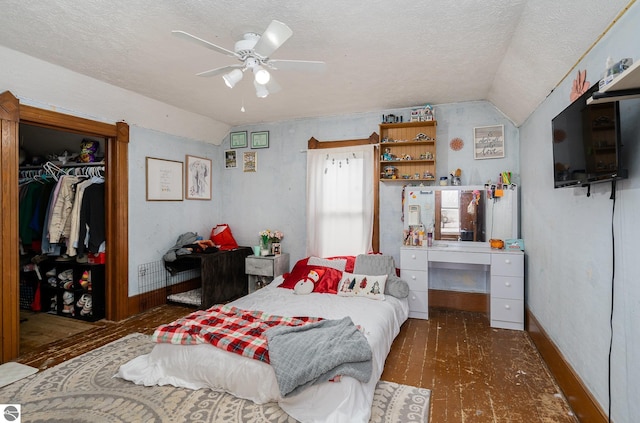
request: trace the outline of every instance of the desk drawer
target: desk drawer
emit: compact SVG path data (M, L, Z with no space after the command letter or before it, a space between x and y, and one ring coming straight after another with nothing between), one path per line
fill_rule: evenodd
M406 269L401 269L401 279L405 280L408 284L411 290L422 291L427 291L428 287L428 277L426 271Z
M491 265L491 275L510 276L515 276L520 277L524 275L524 254L505 254L498 253L492 254Z
M436 262L459 263L470 264L482 264L487 265L491 263L491 254L487 253L466 252L456 251L452 250L450 251L445 251L435 250L429 251L429 262Z
M409 308L410 312L424 313L428 313L428 291L414 291L410 290L408 298Z
M502 321L522 323L524 322L524 302L520 300L497 298L491 297L491 306L490 313L492 321L497 320Z
M427 267L427 250L415 249L401 249L401 259L400 268L405 269L422 270L426 271Z
M245 273L251 275L274 276L274 261L269 259L263 259L248 257L245 262Z
M492 297L521 300L524 298L524 277L496 276L491 276L491 287L490 291Z

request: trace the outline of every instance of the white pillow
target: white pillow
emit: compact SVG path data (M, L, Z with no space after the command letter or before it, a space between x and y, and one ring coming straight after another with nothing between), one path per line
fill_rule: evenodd
M346 259L329 259L321 258L313 256L310 256L307 263L310 266L320 266L332 268L343 272L345 269L347 261Z
M355 274L343 272L343 275L338 285L338 290L337 294L340 296L351 296L362 297L377 300L384 300L384 291L388 275L380 275L376 276Z

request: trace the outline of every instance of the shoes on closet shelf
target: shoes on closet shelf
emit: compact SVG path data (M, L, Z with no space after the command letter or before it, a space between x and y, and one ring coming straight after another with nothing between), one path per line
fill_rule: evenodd
M83 254L76 256L76 262L81 264L85 264L88 263L88 255L84 254Z
M74 297L73 293L69 291L65 291L62 296L63 302L64 305L68 305L73 304L74 298Z
M90 298L90 295L84 294L83 294L77 302L76 305L79 308L83 308L85 305L88 298Z
M38 255L31 258L31 262L35 264L38 264L44 261L48 258L48 256L44 254L40 254L42 255Z
M87 295L87 297L85 301L85 303L80 313L81 316L91 316L92 314L92 299L91 295Z
M55 261L60 262L66 262L71 261L74 259L66 254L62 254L62 255L56 258Z
M51 297L50 310L50 311L57 312L57 296L55 295Z
M87 290L89 287L91 283L90 278L90 272L87 270L85 270L79 282L80 286L84 289Z
M57 280L54 276L48 278L48 284L53 287L57 287Z
M63 287L64 289L69 290L73 289L73 282L70 280L68 280L64 282Z
M73 278L73 270L71 269L67 269L58 274L58 278L62 281L72 280Z
M55 277L57 273L55 266L54 268L53 268L45 273L47 277Z

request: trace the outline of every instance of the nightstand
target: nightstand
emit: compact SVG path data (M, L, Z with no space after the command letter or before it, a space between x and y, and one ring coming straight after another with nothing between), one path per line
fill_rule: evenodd
M271 282L276 277L289 271L289 253L283 253L276 256L258 256L252 255L245 258L245 272L248 276L248 290L249 294Z

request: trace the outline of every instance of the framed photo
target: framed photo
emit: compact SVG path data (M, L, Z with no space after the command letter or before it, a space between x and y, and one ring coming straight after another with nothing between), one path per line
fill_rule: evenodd
M484 159L503 158L505 154L504 131L504 125L493 125L495 126L474 127L474 159Z
M237 132L231 132L230 135L230 147L233 149L241 148L245 148L248 146L248 142L247 131L241 131Z
M183 201L183 162L154 158L150 157L146 157L146 201Z
M237 155L235 150L226 150L225 153L225 168L227 169L236 168L237 166Z
M269 131L262 131L260 132L251 132L251 149L268 148L269 146Z
M212 163L210 159L203 158L194 156L186 155L186 193L185 198L191 200L210 200L212 189L211 185L212 181Z
M257 152L244 152L243 155L243 172L257 172Z

